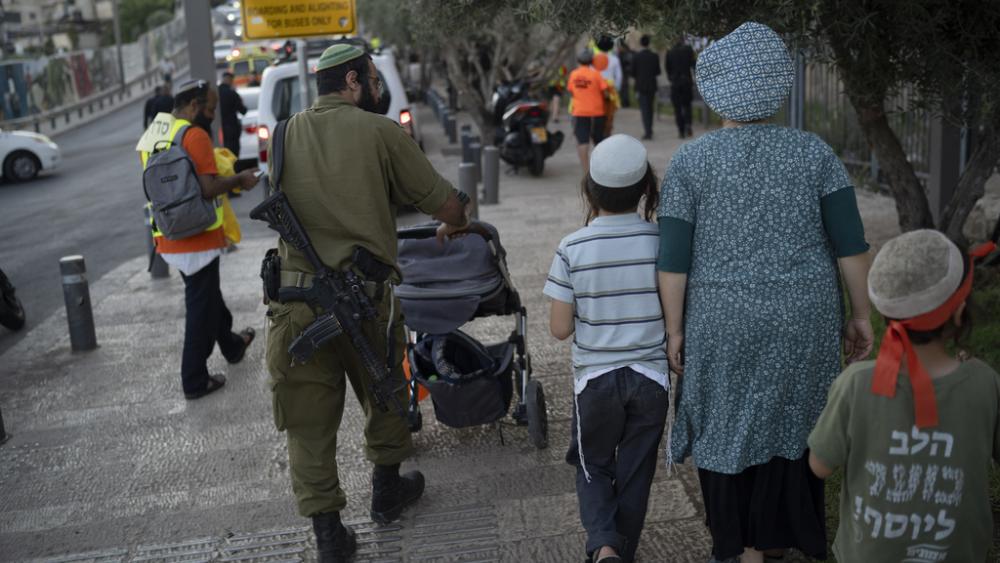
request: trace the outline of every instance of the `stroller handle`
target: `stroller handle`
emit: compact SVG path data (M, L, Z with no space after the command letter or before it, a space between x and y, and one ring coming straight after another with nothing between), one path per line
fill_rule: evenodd
M439 224L441 223L437 222L432 224L427 224L411 227L407 227L397 230L397 240L404 240L435 238ZM479 221L471 220L468 233L474 233L482 237L489 243L493 238L489 231L483 227Z

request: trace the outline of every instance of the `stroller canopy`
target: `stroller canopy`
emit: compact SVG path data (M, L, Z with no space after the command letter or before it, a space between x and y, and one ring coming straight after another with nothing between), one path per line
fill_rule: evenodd
M401 301L407 325L413 330L430 334L446 334L471 320L481 301L504 287L504 282L498 262L504 259L504 251L500 245L498 233L492 225L479 223L492 237L492 249L484 237L474 234L453 238L441 244L434 238L400 239L398 262L404 279L395 292Z

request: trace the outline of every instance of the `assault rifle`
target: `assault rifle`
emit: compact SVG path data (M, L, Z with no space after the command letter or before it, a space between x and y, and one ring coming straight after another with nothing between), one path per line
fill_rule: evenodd
M393 387L391 373L385 359L380 359L361 328L361 322L376 318L377 311L365 290L365 281L350 270L342 271L332 269L323 263L283 191L277 190L250 212L251 219L264 221L291 247L303 253L315 271L311 288L280 287L277 292L277 300L282 303L295 302L306 302L314 309L321 311L314 321L292 342L288 350L296 362L303 363L309 360L318 348L331 339L343 333L347 334L371 380L370 391L377 406L387 412L390 400L404 418L406 414L396 395L406 384Z

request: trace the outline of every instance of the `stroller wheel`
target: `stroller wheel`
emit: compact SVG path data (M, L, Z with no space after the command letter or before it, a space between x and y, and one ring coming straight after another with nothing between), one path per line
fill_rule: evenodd
M422 428L422 415L421 411L417 410L410 410L408 413L408 423L410 432L413 433L419 432Z
M547 413L545 395L541 384L536 380L531 380L527 385L525 401L526 405L528 425L528 431L532 444L538 449L543 449L548 446L547 431Z

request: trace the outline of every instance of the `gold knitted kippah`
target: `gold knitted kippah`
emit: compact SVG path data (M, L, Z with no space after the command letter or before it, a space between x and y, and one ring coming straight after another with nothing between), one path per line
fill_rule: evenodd
M317 72L340 65L364 55L364 51L352 45L346 44L337 44L327 48L320 57L317 66Z

